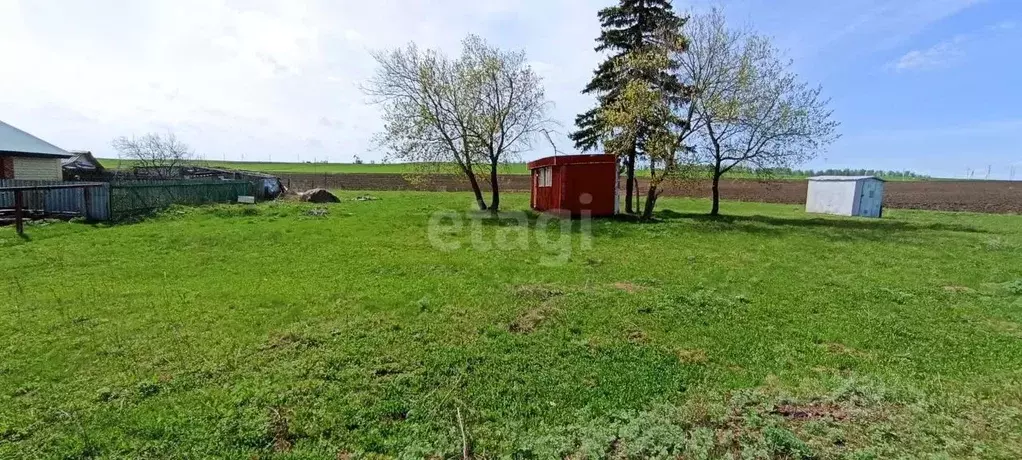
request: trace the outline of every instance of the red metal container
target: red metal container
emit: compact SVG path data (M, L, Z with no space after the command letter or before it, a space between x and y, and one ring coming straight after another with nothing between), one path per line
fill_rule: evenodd
M601 154L599 155L573 155L548 157L536 160L527 164L532 178L532 191L531 208L538 211L564 213L579 216L586 212L593 217L614 215L617 210L617 193L618 171L616 157L612 155Z

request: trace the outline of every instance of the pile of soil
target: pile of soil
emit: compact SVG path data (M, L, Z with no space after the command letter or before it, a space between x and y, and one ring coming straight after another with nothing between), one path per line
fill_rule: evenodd
M327 190L322 188L316 188L304 192L300 194L300 201L314 203L339 203L341 200L336 196Z

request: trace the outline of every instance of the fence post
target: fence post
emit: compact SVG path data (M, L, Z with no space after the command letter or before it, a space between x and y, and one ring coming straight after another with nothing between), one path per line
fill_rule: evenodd
M108 221L113 220L111 205L111 183L105 183L100 187L101 195L100 206L99 208L100 220L104 220Z
M90 215L91 203L92 205L91 188L89 187L84 187L83 189L84 203L84 207L83 214L86 220L92 220Z
M18 235L24 235L23 214L23 206L24 204L23 199L22 190L15 190L14 194L15 208L15 215L16 231Z

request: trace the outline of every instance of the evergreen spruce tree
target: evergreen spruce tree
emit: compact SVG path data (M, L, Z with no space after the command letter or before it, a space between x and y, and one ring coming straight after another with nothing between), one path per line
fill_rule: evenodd
M679 34L684 21L676 15L668 0L620 0L619 4L601 10L598 14L602 30L597 42L596 52L610 52L610 56L595 70L593 80L584 88L583 93L596 95L599 106L577 116L576 121L577 131L570 135L577 149L584 151L597 149L606 135L605 124L601 119L601 111L615 102L629 82L638 79L683 99L684 88L672 70L678 69L678 62L672 61L665 68L655 69L629 67L628 55L641 52L674 34ZM618 155L622 162L626 173L626 212L632 213L639 209L637 205L633 207L633 196L638 199L635 169L637 157L643 155L643 137L639 136L620 151L608 152Z

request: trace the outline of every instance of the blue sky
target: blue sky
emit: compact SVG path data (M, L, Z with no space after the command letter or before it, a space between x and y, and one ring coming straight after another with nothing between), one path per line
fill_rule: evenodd
M910 169L941 176L962 177L971 169L977 177L985 177L990 166L992 178L1008 178L1012 167L1017 168L1016 178L1022 179L1022 93L1018 86L1022 79L1022 63L1014 57L1022 47L1022 1L943 1L909 2L877 2L862 9L806 8L804 2L779 2L773 14L765 13L768 2L745 2L748 19L792 52L798 71L810 81L820 82L832 99L836 116L842 123L843 138L810 166L817 167L869 167L881 169ZM801 18L794 25L789 17Z
M544 77L548 96L556 105L552 115L568 130L575 114L590 107L592 100L579 94L601 57L591 50L598 31L596 12L607 0L306 0L154 0L143 2L120 0L0 0L0 62L17 63L0 72L0 118L67 149L85 149L111 157L110 140L117 136L172 130L205 158L285 161L381 159L386 152L371 150L370 137L380 126L379 117L357 88L374 70L367 50L400 46L411 41L457 53L460 38L475 32L504 47L525 49L536 70ZM1022 59L1022 2L1015 0L704 0L675 3L681 11L702 11L714 5L723 9L733 23L748 25L771 37L795 60L795 69L809 81L822 84L830 98L844 137L806 167L908 169L937 176L963 177L971 170L976 177L1008 178L1013 166L1022 180ZM526 159L551 153L540 144ZM566 139L558 138L562 151L570 148Z

